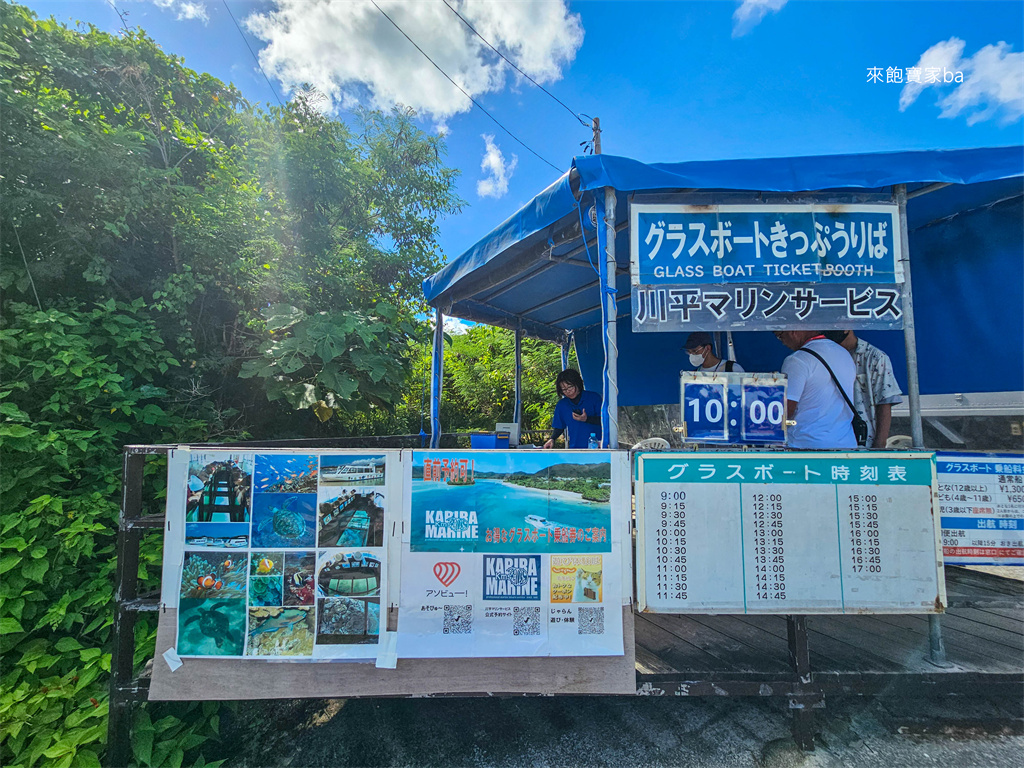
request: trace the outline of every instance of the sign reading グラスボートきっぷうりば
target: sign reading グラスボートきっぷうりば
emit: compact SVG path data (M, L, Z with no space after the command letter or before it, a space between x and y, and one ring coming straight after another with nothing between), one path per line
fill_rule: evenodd
M865 328L902 329L902 268L897 205L713 205L707 206L632 204L631 209L631 255L632 323L634 332L728 329Z

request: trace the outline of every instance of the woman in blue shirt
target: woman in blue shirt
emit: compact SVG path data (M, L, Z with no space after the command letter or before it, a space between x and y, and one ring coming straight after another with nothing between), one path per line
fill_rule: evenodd
M561 372L556 379L556 390L561 397L555 408L552 424L554 432L551 438L543 444L545 449L553 448L555 440L565 432L567 449L588 448L588 441L593 433L599 445L601 438L601 412L602 398L598 393L584 390L584 385L578 370L568 369Z

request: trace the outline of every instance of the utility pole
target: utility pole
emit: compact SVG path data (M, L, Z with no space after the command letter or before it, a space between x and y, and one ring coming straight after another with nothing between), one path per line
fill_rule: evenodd
M593 142L593 148L594 154L601 154L601 137L600 118L596 117L592 119Z

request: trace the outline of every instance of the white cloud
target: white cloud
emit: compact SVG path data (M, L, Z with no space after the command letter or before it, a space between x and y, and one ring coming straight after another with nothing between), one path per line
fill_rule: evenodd
M963 82L953 82L953 89L938 99L941 118L953 118L965 114L967 124L971 125L996 117L1003 124L1011 123L1024 117L1024 53L1014 53L1011 46L1004 42L984 46L971 57L963 58L965 42L954 37L928 48L915 66L921 70L923 81L927 80L926 69L933 68L939 71L937 82L907 83L901 92L899 104L900 111L906 110L926 88L948 88L951 84L946 73L963 72Z
M481 164L481 168L487 175L477 182L477 194L481 197L488 197L499 198L507 194L509 181L513 174L518 162L518 157L513 153L511 160L506 163L504 156L499 147L495 144L493 135L483 134L482 137L485 142L485 152Z
M305 0L274 0L274 10L247 17L248 28L268 45L260 52L260 62L270 76L279 78L290 91L309 82L337 104L351 98L374 107L387 108L396 103L411 106L443 125L445 118L472 108L471 103L367 0L349 0L313 3ZM563 68L571 63L582 43L583 31L578 14L570 14L563 0L533 0L529 2L497 3L486 0L449 0L474 28L539 83L560 79ZM441 2L404 2L400 0L378 0L377 4L446 73L472 96L501 90L515 73L488 48Z
M153 0L154 4L158 7L164 10L170 10L176 13L178 20L191 20L196 19L200 20L205 24L209 19L205 3L200 0Z
M443 330L451 336L467 334L470 327L471 326L459 318L445 316L443 323Z
M743 0L733 15L733 37L742 37L751 31L770 13L779 11L789 0Z

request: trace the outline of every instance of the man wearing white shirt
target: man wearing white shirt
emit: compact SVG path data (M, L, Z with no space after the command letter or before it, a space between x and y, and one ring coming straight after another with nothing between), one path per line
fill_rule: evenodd
M796 420L796 424L787 430L788 447L802 449L857 449L857 444L851 422L853 413L825 365L808 351L812 351L822 358L835 375L851 402L856 374L856 367L852 357L843 347L827 338L819 331L792 330L775 332L776 337L795 352L783 361L782 370L787 376L787 417Z
M724 360L716 356L714 352L711 334L707 332L692 332L687 338L682 348L687 352L691 365L698 366L696 370L710 373L725 372L744 372L744 368L734 361Z

